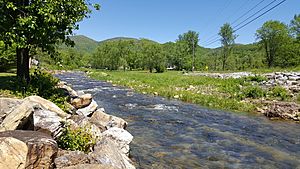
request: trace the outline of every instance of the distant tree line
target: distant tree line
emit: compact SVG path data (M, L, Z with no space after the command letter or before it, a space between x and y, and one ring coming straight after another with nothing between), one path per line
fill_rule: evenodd
M162 44L146 39L118 39L101 42L95 51L88 53L82 53L70 48L58 50L57 55L53 56L37 53L36 56L41 60L48 63L50 66L54 64L69 68L88 67L100 69L115 70L148 70L151 72L163 72L167 69L178 70L185 70L189 71L198 70L243 70L264 68L281 67L283 68L300 66L300 15L295 15L288 25L278 21L266 21L256 32L257 43L245 45L235 44L235 40L237 36L230 24L226 23L221 27L219 32L221 47L213 49L205 48L199 46L199 33L193 31L189 31L178 36L176 42L169 42ZM7 49L1 41L0 46L0 70L3 65L15 63L15 55L13 46Z

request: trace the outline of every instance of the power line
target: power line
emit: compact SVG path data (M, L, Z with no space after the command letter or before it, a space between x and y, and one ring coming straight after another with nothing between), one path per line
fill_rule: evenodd
M240 19L246 15L254 9L263 2L266 0L263 0L261 1L245 13L233 22L232 24L236 22L236 21ZM210 37L202 43L206 44L204 43L211 43L209 42L214 41L215 38L218 37L218 34L216 34ZM243 6L247 3L245 3L241 6ZM248 2L250 0L246 1Z
M287 0L282 0L282 1L274 6L268 10L264 12L250 21L238 28L233 31L235 32L241 29L251 23L259 18L267 13L280 5L286 1Z
M235 26L233 27L234 29L238 27L239 25L243 25L242 24L256 15L271 5L278 0L274 0L262 8L261 9L250 16L246 18L246 19Z
M219 8L217 15L218 16L222 14L223 14L224 11L229 7L232 2L232 0L229 1L229 0L224 1L226 2L223 6L222 4L222 8ZM209 24L211 21L212 20L208 20L205 25L205 29L208 28ZM211 37L207 38L209 39L213 38Z
M282 0L282 1L272 7L266 11L262 13L248 22L237 28L232 32L236 32L248 25L258 19L264 15L277 7L286 1L287 0ZM204 46L208 46L212 44L217 42L218 41L220 40L218 39L215 40L211 42ZM258 11L256 14L259 13ZM243 20L242 24L244 22Z
M242 15L233 21L231 24L232 25L245 16L253 10L258 6L266 0L263 0L261 1L254 6Z

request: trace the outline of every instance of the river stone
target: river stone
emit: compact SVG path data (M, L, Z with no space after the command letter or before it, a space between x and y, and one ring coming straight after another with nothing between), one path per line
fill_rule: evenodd
M60 83L58 83L57 87L64 90L67 94L68 95L72 98L74 98L78 97L78 96L77 92L70 87L71 86L66 85L66 83L64 82Z
M89 106L79 109L76 111L76 114L85 116L89 116L91 114L97 109L98 105L96 102L97 101L92 100L92 101L89 105Z
M98 110L94 112L90 119L90 123L91 122L96 125L100 128L105 127L106 129L114 127L123 128L121 129L126 129L128 123L124 120L121 118L115 116L109 115L105 113L100 110Z
M72 166L61 168L62 169L116 169L113 167L108 165L98 164L77 164L79 165Z
M289 76L288 79L294 81L296 81L300 79L300 77L298 76Z
M55 113L47 110L38 109L36 110L35 110L33 114L33 118L34 130L37 131L43 132L50 135L54 138L56 138L62 129L62 122L66 121L60 117Z
M6 115L10 113L14 110L16 106L21 104L22 102L22 100L21 99L7 98L0 98L0 123L1 123L3 119L4 119Z
M10 137L3 137L1 138L0 139L0 168L3 169L25 169L26 159L28 151L27 145L23 142L17 139Z
M92 95L90 94L85 94L83 95L78 97L71 100L71 104L77 109L83 108L88 106L92 101Z
M35 131L31 131L13 130L15 131L10 131L0 132L0 138L3 137L12 137L22 141L26 143L28 148L28 152L26 162L26 168L53 168L53 165L54 159L57 153L58 149L56 141L52 139L49 135L39 132Z
M89 156L94 162L92 163L95 163L109 165L115 168L120 169L135 169L134 165L131 164L131 160L128 157L128 156L121 152L120 151L117 143L113 140L109 138L102 138L101 140L97 142L98 143L94 146L94 150Z
M129 145L133 139L133 136L127 131L123 129L115 127L112 127L102 133L103 135L103 137L105 137L109 138L113 140L117 143L118 147L121 151L123 153L127 155L129 155L129 149L130 151Z

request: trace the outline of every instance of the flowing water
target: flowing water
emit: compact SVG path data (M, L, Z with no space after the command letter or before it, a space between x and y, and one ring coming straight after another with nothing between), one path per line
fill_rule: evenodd
M137 168L160 168L165 169L186 168L188 169L197 168L279 168L283 169L296 168L300 169L300 124L292 122L272 121L262 116L233 113L211 110L195 105L172 100L135 93L130 89L115 86L106 82L94 80L87 77L82 73L76 72L56 75L62 80L72 84L75 90L81 90L87 93L91 93L99 106L104 107L107 113L121 117L129 122L128 130L134 137L131 147L131 155L136 164Z

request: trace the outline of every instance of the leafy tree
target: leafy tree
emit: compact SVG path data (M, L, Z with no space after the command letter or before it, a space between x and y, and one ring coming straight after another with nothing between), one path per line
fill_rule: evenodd
M292 33L294 36L295 37L299 40L297 41L300 41L300 14L297 15L296 14L290 24L290 28L292 32Z
M161 73L164 72L166 64L166 60L161 45L157 43L146 39L142 39L141 42L143 59L145 67L148 68L151 73L152 73L154 69L155 69L157 73Z
M225 23L221 28L219 32L219 34L221 37L221 43L223 48L222 57L222 69L225 70L227 58L228 58L232 50L233 45L235 40L237 36L234 34L234 30L233 29L230 25L229 23Z
M2 0L0 3L1 8L0 11L0 30L0 39L4 41L8 45L16 44L17 66L17 75L19 79L29 82L29 54L32 49L37 48L41 48L46 51L52 52L54 49L53 44L61 41L67 44L74 45L67 35L71 35L74 29L78 29L78 25L76 23L87 17L90 12L88 5L92 5L88 1L82 0L59 0L61 1L53 0L41 1L19 0ZM99 5L95 5L95 9L99 9Z
M257 39L259 39L265 50L267 63L269 68L270 67L275 66L275 60L278 59L279 55L279 51L282 50L284 43L286 43L289 38L288 29L286 25L285 24L278 21L272 21L272 20L264 23L262 27L257 30L256 35Z
M0 41L0 71L4 71L10 68L10 66L14 66L16 63L15 52L14 54L15 47L14 45L10 47L6 47L4 43L5 42Z
M199 37L199 33L190 30L190 31L187 32L183 34L178 36L178 38L177 42L183 42L187 43L188 47L188 53L191 57L192 55L192 71L194 70L195 66L195 56L196 48L198 45Z

